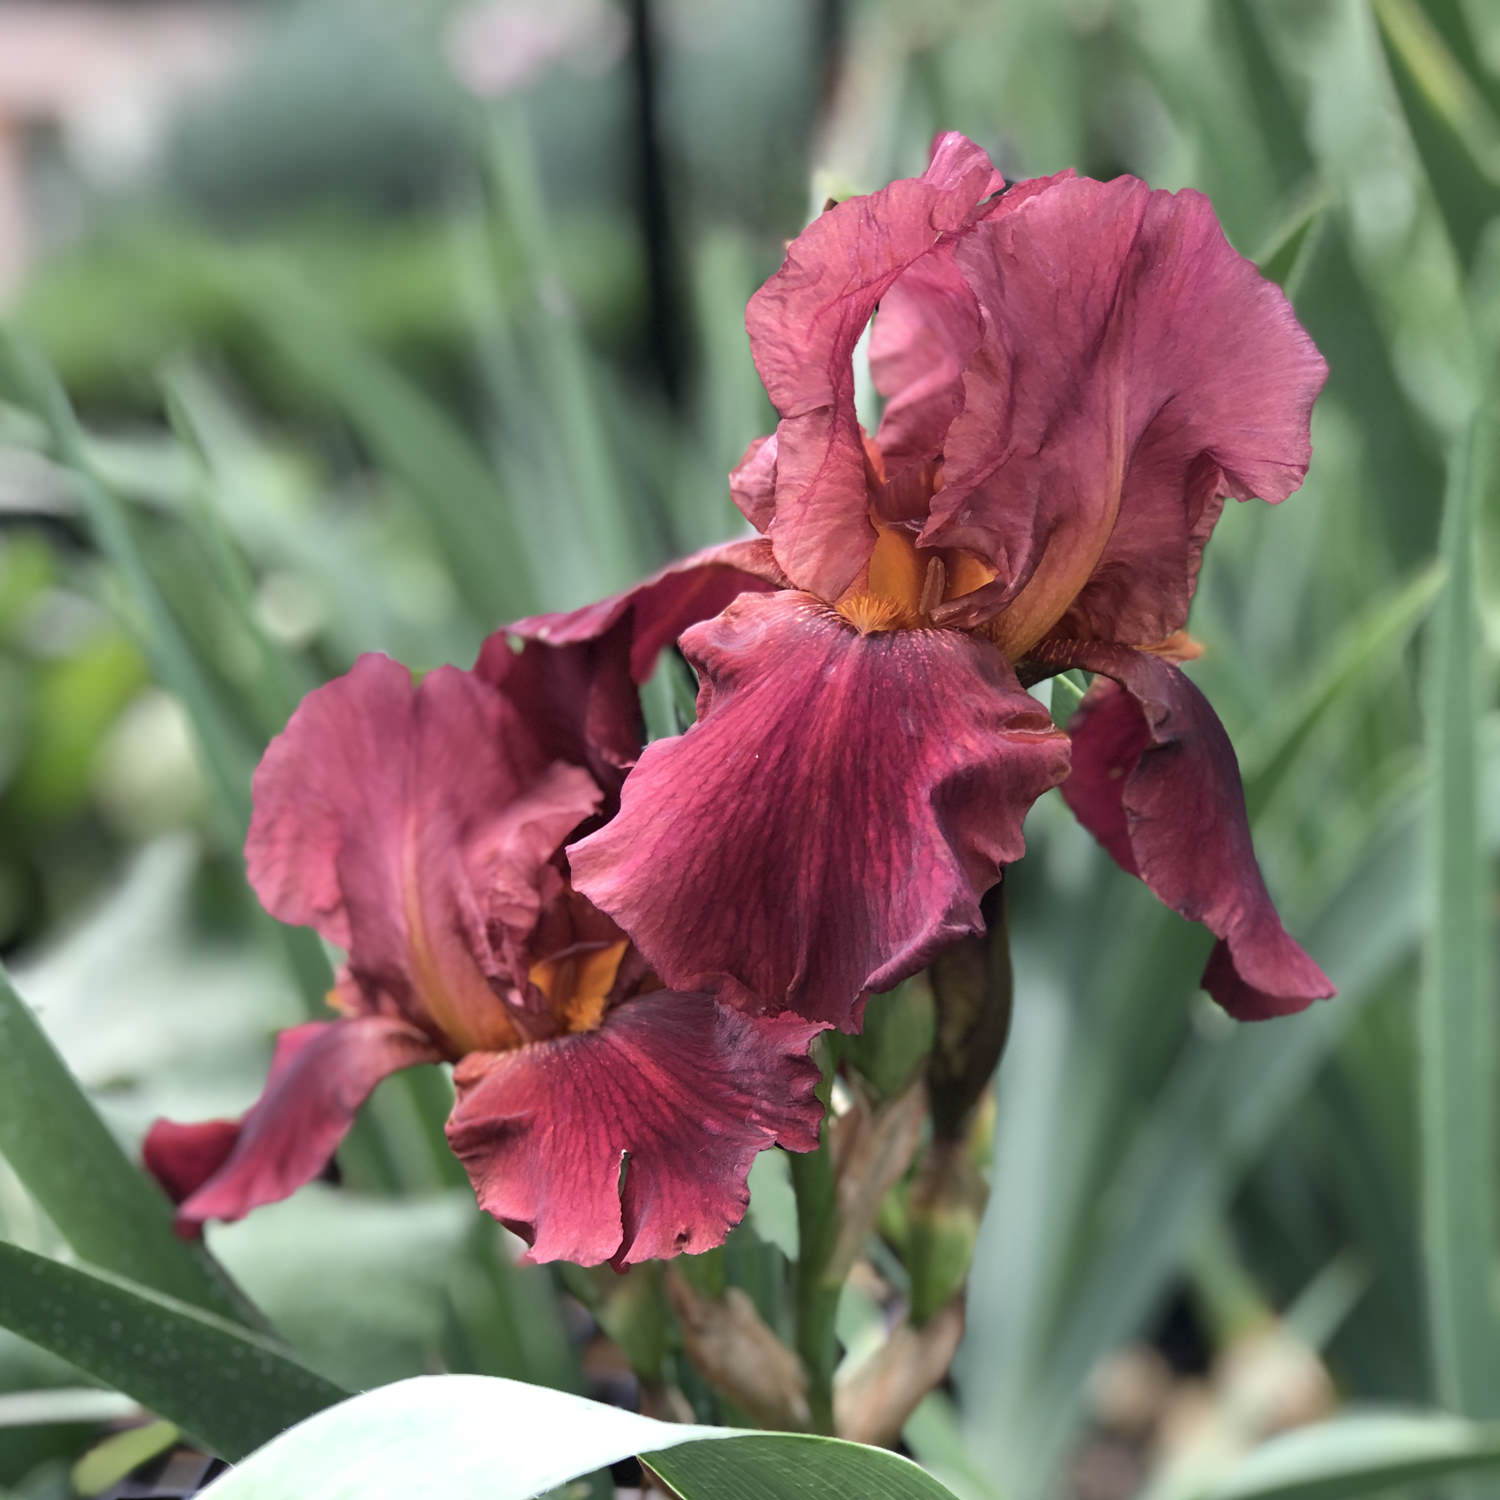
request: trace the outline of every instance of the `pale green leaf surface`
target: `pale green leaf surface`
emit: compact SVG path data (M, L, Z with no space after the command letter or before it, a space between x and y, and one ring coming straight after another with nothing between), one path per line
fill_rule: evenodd
M814 1494L862 1500L943 1500L950 1492L908 1461L883 1450L799 1435L747 1434L724 1428L669 1424L569 1394L501 1378L456 1375L415 1378L365 1393L290 1430L208 1488L209 1500L352 1500L390 1500L418 1493L441 1493L449 1500L526 1500L631 1455L641 1454L688 1500L754 1495L759 1500ZM705 1458L702 1449L726 1445L726 1459Z

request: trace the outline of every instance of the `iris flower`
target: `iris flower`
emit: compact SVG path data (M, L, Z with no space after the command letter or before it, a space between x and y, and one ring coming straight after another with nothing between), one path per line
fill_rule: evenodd
M1023 852L1022 821L1033 800L1053 785L1121 866L1217 937L1202 983L1233 1016L1250 1020L1293 1012L1334 990L1282 926L1255 862L1235 756L1217 716L1177 663L1195 651L1184 629L1202 552L1227 496L1279 502L1300 486L1310 458L1309 415L1327 368L1280 291L1229 246L1202 195L1153 191L1129 176L1103 184L1068 173L1009 185L972 141L945 134L922 175L828 208L789 246L783 266L751 300L746 318L755 362L781 421L750 448L731 479L734 501L760 534L733 554L762 584L680 638L700 683L697 724L648 748L625 781L619 814L568 849L574 885L624 928L667 985L854 1028L866 996L918 970L955 937L983 930L978 899ZM578 613L528 622L527 629L555 642L582 641L636 611L655 628L670 596L724 561L710 553L634 593ZM1024 687L1070 667L1098 675L1064 735ZM868 359L885 407L873 439L856 419L853 355L873 316ZM661 642L657 629L638 656L639 672Z
M282 1032L262 1097L241 1120L182 1125L159 1120L146 1140L146 1162L178 1201L178 1229L193 1236L207 1219L233 1219L290 1193L321 1172L377 1082L410 1064L451 1062L457 1098L446 1132L484 1208L531 1243L533 1259L625 1263L715 1246L744 1212L750 1160L774 1141L799 1151L817 1144L819 1069L806 1055L817 1024L743 1013L702 992L664 988L621 929L571 886L560 846L579 827L598 826L613 810L623 770L636 755L638 707L626 666L627 639L620 631L570 651L491 638L473 672L441 667L415 684L404 666L374 654L306 698L257 770L247 856L250 880L267 910L282 921L310 926L349 955L330 999L339 1016ZM724 573L699 568L697 589Z

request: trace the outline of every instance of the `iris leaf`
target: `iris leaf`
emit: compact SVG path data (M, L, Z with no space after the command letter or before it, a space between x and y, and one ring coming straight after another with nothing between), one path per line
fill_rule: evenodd
M1394 1413L1348 1417L1288 1434L1265 1444L1237 1467L1229 1478L1205 1489L1204 1500L1342 1500L1385 1492L1392 1487L1429 1482L1443 1477L1500 1470L1500 1427L1470 1423L1441 1414Z
M476 1376L436 1376L411 1379L358 1396L288 1432L208 1487L208 1500L351 1500L399 1494L442 1494L450 1500L525 1500L637 1453L686 1500L791 1500L812 1494L846 1500L951 1500L951 1492L912 1463L888 1451L807 1435L739 1433L731 1429L665 1423L569 1394L506 1379Z
M100 1271L64 1264L11 1245L0 1243L0 1325L140 1401L225 1458L238 1459L297 1421L341 1400L346 1393L297 1361L274 1341L135 1282Z
M1448 585L1435 618L1430 659L1428 713L1431 766L1428 878L1432 924L1424 953L1424 981L1419 1005L1422 1219L1427 1301L1438 1397L1445 1405L1468 1416L1500 1416L1500 1371L1493 1277L1497 1216L1494 1187L1496 1038L1488 976L1490 934L1485 912L1490 876L1479 816L1481 675L1476 597L1476 512L1490 473L1482 416L1454 456L1448 488L1442 547L1449 570Z
M1296 762L1300 751L1331 709L1344 699L1370 690L1370 677L1387 670L1429 612L1444 583L1444 565L1435 562L1421 570L1393 596L1381 599L1348 624L1301 687L1286 696L1286 706L1268 717L1267 726L1248 739L1240 755L1247 805L1253 821Z
M248 824L254 751L239 734L216 686L156 582L121 501L97 476L89 457L84 433L54 372L38 354L6 330L0 328L0 379L45 425L57 460L69 471L97 544L123 579L137 615L140 633L158 681L178 698L192 720L202 747L204 764L219 807L232 828L241 830Z
M0 1152L69 1244L83 1259L154 1289L226 1316L240 1316L240 1306L226 1278L199 1247L187 1245L173 1234L168 1203L123 1152L0 967Z

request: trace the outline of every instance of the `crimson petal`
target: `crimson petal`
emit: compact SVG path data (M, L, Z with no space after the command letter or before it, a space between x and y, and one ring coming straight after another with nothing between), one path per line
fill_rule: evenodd
M1009 205L961 238L953 256L984 312L984 336L964 375L964 408L946 435L943 476L923 538L931 546L963 546L996 563L1001 577L947 612L953 623L972 624L1006 603L1002 644L1016 658L1071 609L1067 634L1133 642L1159 641L1183 624L1202 548L1224 496L1280 501L1300 485L1310 457L1309 414L1327 368L1281 292L1229 246L1205 197L1152 191L1131 177L1108 183L1062 179L1023 199L1016 188L1001 201Z
M787 582L772 558L770 545L760 538L750 538L706 548L672 564L630 590L576 610L529 617L508 626L487 641L476 670L493 680L498 674L498 651L508 648L503 640L507 634L557 647L600 640L619 630L628 644L631 674L635 683L643 683L651 674L661 650L674 642L686 627L716 615L740 594L784 587Z
M1062 793L1074 812L1124 869L1142 879L1161 900L1184 916L1206 925L1218 938L1202 980L1205 988L1233 1017L1248 1021L1292 1013L1336 992L1326 976L1285 931L1267 891L1254 855L1235 753L1218 718L1199 690L1173 665L1153 655L1085 642L1052 642L1046 651L1049 664L1078 665L1116 680L1096 680L1069 724L1073 767Z
M461 1050L512 1039L511 1024L489 981L514 982L514 963L491 940L502 932L512 948L525 939L557 877L550 863L563 839L598 807L602 792L586 769L553 761L513 701L477 675L442 666L414 685L406 668L384 656L362 656L348 674L310 693L266 753L254 779L254 811L246 847L249 878L268 911L282 921L310 925L349 951L349 969L373 1005L392 1004Z
M599 1029L498 1054L475 1054L460 1064L454 1076L459 1095L447 1129L449 1144L468 1170L481 1206L532 1245L532 1260L619 1265L714 1248L742 1216L748 1202L746 1175L754 1155L776 1143L799 1152L815 1148L822 1108L815 1092L822 1074L806 1052L819 1027L801 1022L750 1017L717 1004L710 996L659 991L620 1004Z
M853 1027L866 990L890 988L955 937L983 929L977 899L1023 851L1021 824L1031 802L1065 775L1068 744L992 645L957 632L913 630L862 636L806 594L743 596L717 619L686 633L681 645L700 675L699 721L682 736L650 745L624 786L621 811L607 826L568 849L574 884L629 932L663 982L678 990L710 989L735 1004Z
M258 1206L284 1199L320 1173L347 1132L359 1107L384 1077L410 1065L438 1060L438 1052L421 1032L392 1017L368 1016L302 1025L280 1033L263 1094L240 1121L218 1120L186 1125L159 1119L148 1133L143 1150L146 1166L179 1204L175 1225L182 1236L197 1239L206 1220L237 1220Z
M929 254L945 257L952 252L944 237L972 220L983 201L1005 184L982 149L955 132L937 138L928 168L920 177L896 181L873 194L849 199L823 212L789 247L783 265L750 300L746 320L755 364L781 419L776 432L774 515L768 524L778 562L796 586L836 600L867 561L876 536L867 519L865 452L854 405L853 350L877 305L901 275ZM754 525L766 525L765 485L766 449L753 450L755 484L736 485L735 497L752 501L745 512Z

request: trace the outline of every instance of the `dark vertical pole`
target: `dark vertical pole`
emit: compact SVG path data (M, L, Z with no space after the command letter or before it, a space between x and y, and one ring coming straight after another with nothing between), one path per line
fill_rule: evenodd
M657 94L657 54L651 0L626 0L631 29L630 62L635 90L637 206L647 267L649 336L652 361L664 393L674 405L680 400L684 382L684 346L682 309L661 136Z

